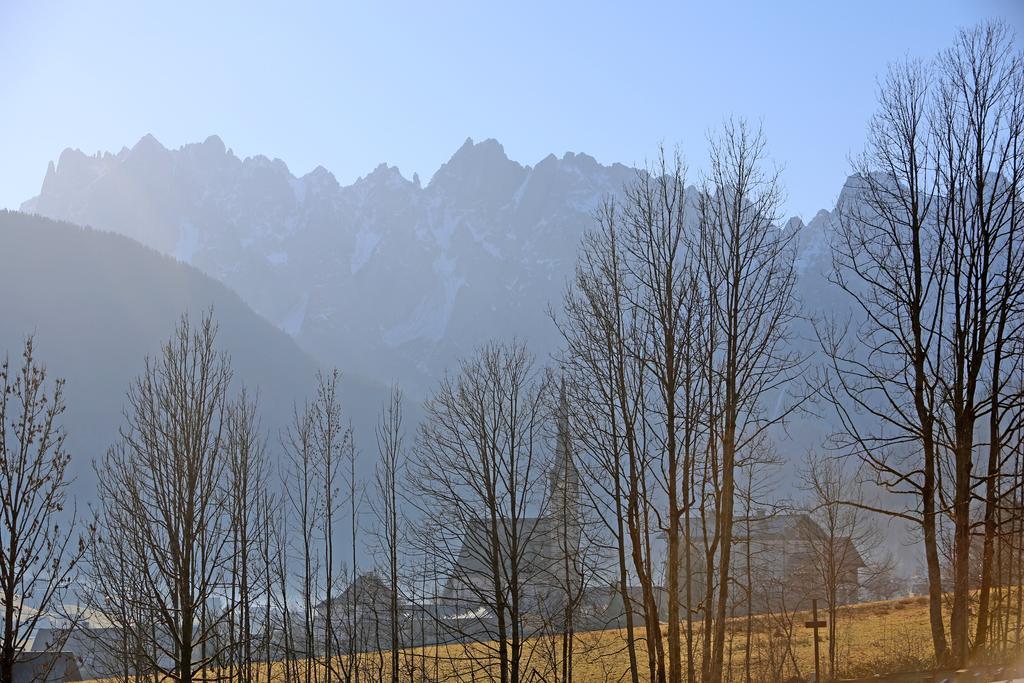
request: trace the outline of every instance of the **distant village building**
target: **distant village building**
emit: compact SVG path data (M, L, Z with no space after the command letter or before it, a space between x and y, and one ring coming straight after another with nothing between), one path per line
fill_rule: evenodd
M121 645L123 638L121 630L115 627L97 610L73 604L63 605L60 614L47 614L39 622L31 641L31 651L37 653L50 653L59 652L73 657L79 673L86 680L112 677L123 673L124 669L121 659L116 653L123 649Z
M335 643L346 651L350 646L356 651L386 649L390 646L391 622L391 588L377 572L371 571L359 575L341 594L333 597L329 604L325 599L315 606L316 633L325 633L329 606L330 618ZM398 618L401 626L408 620L408 607L400 600Z
M812 598L825 599L826 583L822 557L830 550L836 565L834 575L840 605L855 602L860 598L860 572L866 565L854 543L848 537L829 538L811 516L802 513L769 515L757 514L749 519L736 519L733 531L732 574L738 584L747 585L749 569L751 592L748 601L745 591L734 591L733 596L743 596L732 608L733 613L746 613L748 606L752 612L763 612L784 606L788 609L806 609ZM703 600L707 584L704 536L701 519L691 521L690 588L695 605ZM680 549L680 602L685 605L686 574L683 542Z
M55 648L59 648L74 659L81 675L85 680L108 678L122 674L124 667L117 653L122 637L120 629L109 627L97 627L84 622L71 629L60 627L38 628L31 648L35 652L52 652Z

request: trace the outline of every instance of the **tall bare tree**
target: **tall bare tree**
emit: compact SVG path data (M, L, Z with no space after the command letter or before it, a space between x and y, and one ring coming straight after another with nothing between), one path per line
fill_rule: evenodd
M500 683L517 683L527 678L530 653L525 640L535 632L528 620L532 567L537 547L530 544L542 530L535 514L542 501L543 465L541 451L548 412L544 398L549 380L535 370L533 360L523 345L487 344L460 365L457 375L443 379L426 405L426 416L419 432L409 471L410 500L414 501L423 520L413 536L418 550L435 563L442 581L442 602L452 607L454 617L443 624L450 639L484 641L460 650L473 670L492 677L495 664Z
M636 439L637 397L642 387L642 365L638 355L630 352L629 344L640 332L636 312L626 300L626 277L619 237L620 221L616 202L608 199L597 214L598 228L583 237L573 286L565 294L562 317L555 317L567 347L561 361L572 403L572 437L581 457L585 492L613 539L617 560L617 585L623 602L626 644L631 681L638 683L640 670L637 653L637 639L630 585L633 540L640 536L639 515L635 514L640 491L639 478L643 468ZM640 608L646 613L647 600Z
M293 675L308 683L317 680L319 673L314 665L322 650L317 646L316 599L322 587L320 576L321 566L317 544L317 526L323 503L323 492L318 483L318 463L315 452L312 412L308 404L301 410L294 408L292 422L283 435L285 461L283 479L283 496L287 504L287 515L282 520L288 523L277 527L280 536L278 566L278 577L281 606L285 614L285 640L288 660L298 658ZM292 625L288 592L292 579L289 558L291 552L296 553L302 566L298 576L297 592L302 611L302 625Z
M374 509L377 519L380 551L385 555L389 593L388 617L390 661L390 674L392 683L399 683L399 652L402 642L400 635L399 592L399 540L400 536L399 489L400 474L404 465L404 439L402 411L402 393L396 384L391 390L388 401L382 409L381 417L376 432L379 457L376 469L376 495Z
M680 561L690 496L683 486L688 484L690 445L698 425L691 407L700 401L699 383L704 365L698 355L704 350L700 341L705 331L705 301L692 254L687 251L687 213L686 170L679 154L669 157L662 151L657 162L627 187L622 207L622 243L630 258L623 260L630 286L626 294L629 304L637 308L644 333L634 342L638 345L629 351L640 358L650 386L643 418L651 438L650 447L661 471L652 483L665 499L664 515L660 514L661 505L651 505L658 527L667 536L667 560L665 581L667 641L662 651L656 608L648 611L649 646L653 646L659 658L667 658L667 672L660 661L656 672L657 680L682 681L682 652L680 601L681 572ZM646 587L647 600L653 602L653 586Z
M758 442L772 426L781 423L796 407L796 402L776 408L766 405L766 399L780 391L794 376L803 360L790 344L791 326L796 316L794 289L795 231L778 228L782 195L777 171L767 169L766 142L762 132L742 122L729 121L711 141L710 170L698 202L699 233L696 246L709 306L709 422L708 458L716 463L709 473L716 478L715 529L717 544L717 586L713 616L709 605L705 618L714 620L711 649L705 662L705 680L716 682L723 680L726 615L729 608L737 466L744 450Z
M985 643L995 530L995 483L1001 464L1005 364L1024 323L1020 315L1024 301L1024 248L1019 207L1024 180L1024 55L1017 51L1007 25L991 24L960 32L954 45L939 56L935 106L931 113L938 196L936 218L945 236L940 263L944 279L942 370L937 374L938 396L945 417L940 421L941 439L949 456L952 491L944 496L953 514L953 598L950 617L951 652L954 663L965 664L969 651L969 594L971 587L972 504L978 484L982 483L985 522L981 596L976 646ZM981 457L977 428L988 417L988 458ZM980 478L973 473L976 458L984 470Z
M70 455L65 446L66 433L60 423L64 408L62 379L48 383L46 369L35 359L33 338L25 340L20 368L12 368L6 356L0 364L0 606L3 610L2 639L0 643L0 683L12 683L14 660L27 649L39 623L59 611L69 583L76 574L87 543L87 537L77 535L73 511L66 510Z
M921 528L928 575L931 630L936 659L961 666L969 655L969 598L973 503L980 497L984 512L981 613L987 613L996 533L997 485L1008 422L1002 412L1009 406L1007 375L1020 333L1019 313L1024 282L1020 242L1021 142L1024 137L1022 110L1022 60L1005 25L989 24L960 32L955 45L930 64L913 62L892 66L879 94L879 110L870 124L868 149L858 165L859 175L841 210L833 246L834 281L851 296L857 309L852 333L838 325L820 334L830 367L826 393L843 423L836 442L875 469L877 483L909 500L905 508L886 511ZM942 532L946 519L952 528L952 599L948 635L943 621ZM987 451L981 476L974 471L983 446ZM979 647L985 642L987 624L981 624L975 636Z
M828 400L835 408L843 429L833 437L839 447L857 454L875 473L875 483L893 492L912 499L907 510L889 509L890 514L919 525L923 537L930 598L929 614L934 650L940 661L947 656L948 649L941 608L942 591L938 544L938 459L934 369L940 338L934 323L939 317L937 302L942 285L937 259L943 237L929 216L933 215L934 181L928 172L927 106L931 75L922 63L913 62L892 66L880 90L879 109L872 120L869 149L862 160L857 195L840 203L833 245L833 282L850 296L856 309L857 327L849 335L844 323L820 328L819 335L829 366L823 386Z
M340 636L347 636L350 659L354 653L351 646L354 641L353 629L349 628L347 633L339 634L336 629L335 587L340 578L340 554L335 551L335 526L345 499L342 489L344 474L341 470L352 454L351 431L344 425L340 403L339 386L340 374L336 369L327 375L318 374L315 398L307 408L317 485L320 489L319 500L321 505L317 512L317 524L319 528L322 557L321 565L324 577L323 626L324 683L330 683L334 675L334 657L340 653ZM351 531L353 548L356 542L356 525L354 517ZM353 606L346 606L349 619L354 615ZM352 579L355 578L355 558L353 553ZM345 670L340 673L346 680L350 677ZM354 497L354 490L348 494ZM344 662L343 668L350 662Z
M270 621L256 609L259 603L270 601L271 576L268 572L261 573L261 555L268 551L264 546L269 519L268 496L269 464L257 414L257 400L250 397L244 388L228 408L227 443L229 457L226 485L230 506L231 544L230 551L232 559L229 570L227 606L230 611L229 654L227 668L231 679L246 683L256 681L257 650L261 647L260 639L269 637Z
M147 360L145 371L130 387L124 425L119 440L96 465L100 499L98 520L101 537L90 555L90 603L133 641L150 645L137 654L149 669L180 683L190 683L199 672L217 660L222 652L216 638L231 610L210 614L209 607L222 596L231 560L231 516L233 505L225 485L230 456L226 437L229 383L232 375L227 357L216 349L216 327L210 313L195 327L185 315L156 358ZM127 592L120 592L125 576L137 581ZM126 611L121 603L134 602Z
M619 545L620 587L626 607L629 648L635 647L627 574L632 573L640 580L650 680L681 681L683 654L680 605L683 549L693 497L690 477L702 416L703 344L706 308L700 279L688 246L688 209L684 165L679 154L668 155L662 150L656 162L636 177L619 202L609 201L598 216L599 228L584 240L574 285L565 298L565 320L559 323L568 346L564 362L583 404L596 404L602 408L583 417L589 423L599 418L603 424L582 424L578 430L586 451L598 457L604 477L594 483L610 489L616 502L611 529ZM654 530L666 534L669 559L666 566L667 643L662 644L660 606L650 559L652 516ZM687 610L687 653L693 649L692 614ZM630 675L638 679L635 651L630 650ZM628 570L624 558L633 560Z
M784 349L793 313L793 233L776 227L781 197L776 174L765 170L764 136L741 123L729 123L712 145L712 173L700 192L687 191L681 156L663 153L629 185L620 201L607 201L598 216L598 229L585 237L574 283L565 297L564 320L558 322L567 346L563 361L578 402L596 408L585 413L578 432L585 451L599 464L593 484L611 494L614 523L608 524L620 552L620 588L627 606L627 632L633 632L627 578L634 575L640 584L650 680L682 681L684 653L687 681L697 679L695 644L703 639L704 679L720 678L729 582L730 567L732 510L736 502L735 471L744 456L771 426L783 420L793 406L766 412L763 400L792 378L802 359ZM660 598L651 562L652 531L667 544L664 602ZM703 520L704 572L694 571L697 519ZM706 595L697 600L693 574L704 573ZM704 635L699 639L693 622L699 604L704 614ZM639 679L635 652L630 651L630 676ZM666 640L662 643L662 616L667 621Z

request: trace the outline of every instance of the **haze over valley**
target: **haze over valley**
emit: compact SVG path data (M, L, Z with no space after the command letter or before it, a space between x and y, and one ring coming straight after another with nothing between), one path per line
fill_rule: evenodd
M683 2L353 3L37 3L0 1L0 551L0 683L806 683L826 681L1024 681L1024 8L1009 0L830 3Z

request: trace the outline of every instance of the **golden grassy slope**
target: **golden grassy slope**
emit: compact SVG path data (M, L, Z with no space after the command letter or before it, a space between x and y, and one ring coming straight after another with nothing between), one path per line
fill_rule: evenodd
M839 612L837 640L838 674L846 676L865 675L883 671L921 669L932 665L932 656L926 597L916 597L892 601L862 604L842 608ZM789 620L759 616L752 619L750 664L755 680L770 680L781 670L785 678L795 675L806 676L813 672L813 632L802 624L811 617L806 612L791 615ZM628 659L623 630L578 634L576 641L574 663L575 679L579 681L619 681L628 679ZM554 664L559 661L560 643L549 638L538 638L528 644L529 667L538 681L553 680ZM463 660L457 668L467 673L469 654L486 652L491 646L456 646L418 649L415 654L423 663L432 664L436 654L441 660L441 672L451 672L447 660ZM735 680L741 680L746 658L746 618L738 618L731 621L727 638L726 655ZM643 670L646 660L646 639L642 630L638 634L638 659ZM823 668L827 666L828 648L827 631L822 630L820 647ZM452 676L450 680L472 680L471 676Z
M928 669L934 665L925 596L842 607L839 612L837 640L837 675L844 677L868 676L877 673ZM803 624L811 615L798 612L786 620L761 616L753 618L750 663L753 681L764 681L786 679L795 676L808 677L813 671L813 635ZM473 643L415 648L403 651L399 658L403 679L419 681L485 681L498 679L497 652L495 643ZM577 634L574 649L574 681L591 683L628 681L628 659L623 629ZM544 637L527 641L524 653L524 680L540 682L560 680L561 639ZM726 649L732 681L742 681L746 655L746 617L731 620ZM359 655L360 680L369 683L390 678L389 653L367 653ZM646 639L639 629L637 653L641 668L646 668ZM820 648L823 673L827 666L828 648L827 631L822 631ZM286 679L285 664L274 663L271 677L278 682ZM337 672L354 664L345 658L337 659L334 668ZM323 662L317 662L317 668L323 672ZM305 661L297 665L304 669ZM322 673L316 679L324 680Z

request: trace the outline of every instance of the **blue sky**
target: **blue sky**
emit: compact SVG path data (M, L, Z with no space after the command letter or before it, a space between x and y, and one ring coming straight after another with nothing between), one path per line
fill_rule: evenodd
M835 200L874 106L876 79L888 62L907 55L928 57L951 42L957 28L988 18L1005 18L1024 40L1024 3L1014 0L751 2L495 2L235 3L43 2L0 0L0 206L13 208L38 191L47 163L67 147L115 151L149 133L173 148L217 133L240 156L259 154L282 158L297 175L323 164L345 184L385 161L426 180L466 139L498 138L511 158L531 165L550 153L587 152L602 162L642 163L661 142L681 145L695 175L701 169L708 131L732 114L762 123L773 159L783 167L788 213L809 217Z

